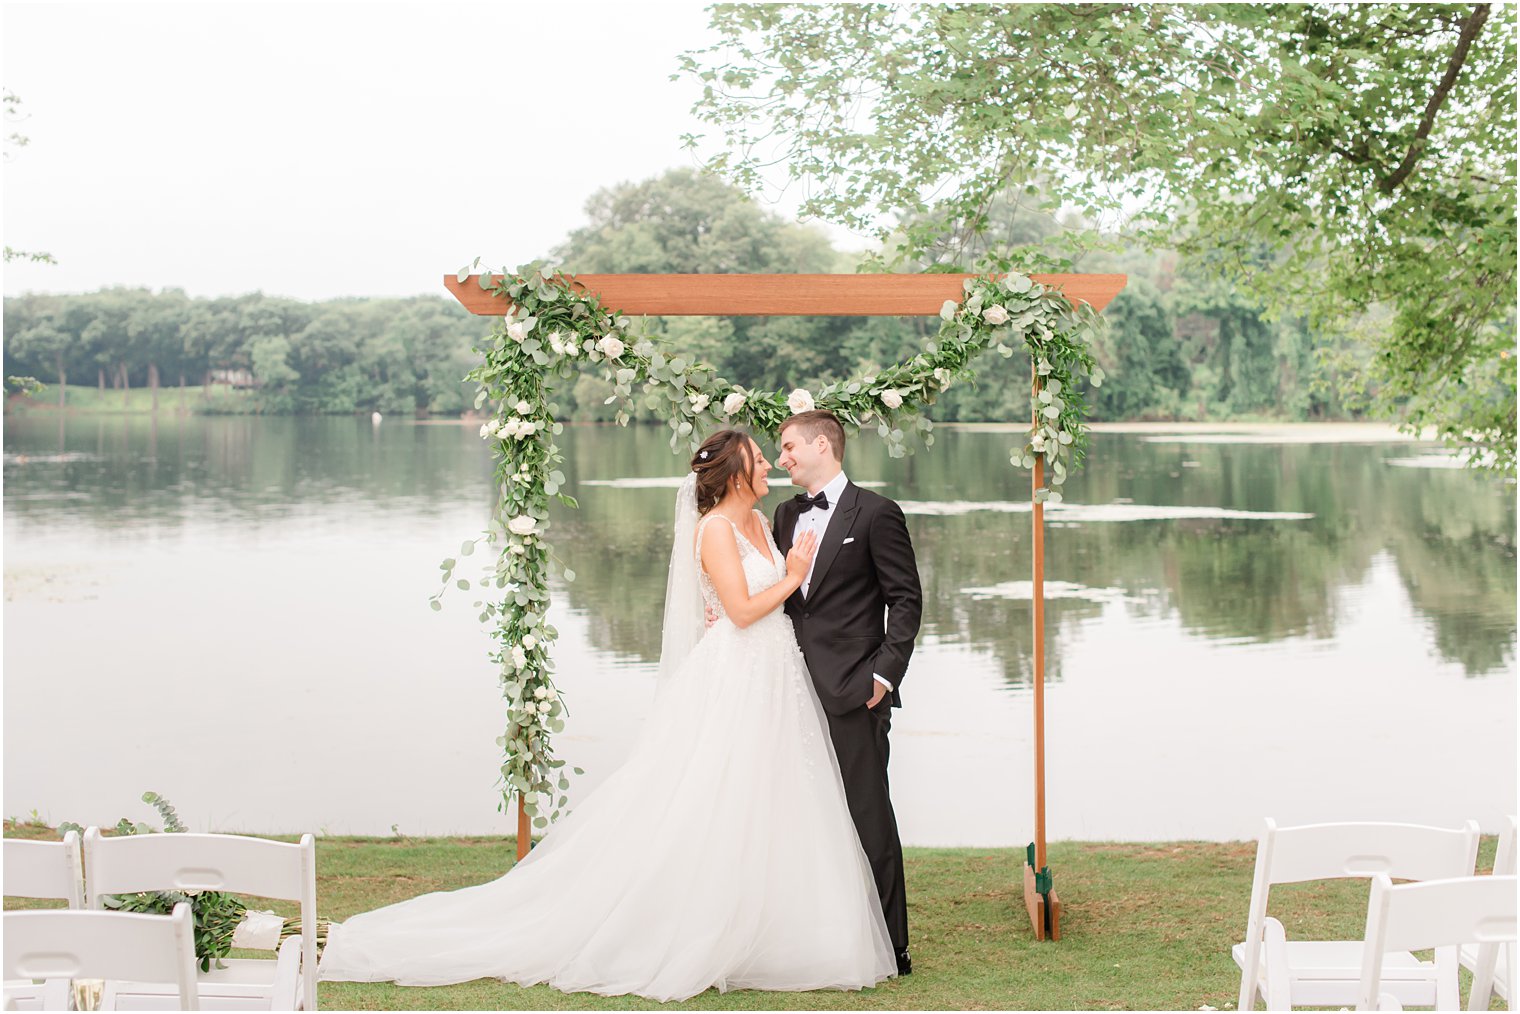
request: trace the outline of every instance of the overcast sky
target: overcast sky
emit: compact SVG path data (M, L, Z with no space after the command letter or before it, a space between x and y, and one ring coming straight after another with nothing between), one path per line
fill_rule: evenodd
M694 163L679 136L702 128L688 113L697 91L689 81L670 82L678 53L710 40L702 4L690 2L475 3L207 2L186 3L4 3L3 86L22 99L23 121L5 126L30 138L4 165L4 240L11 247L52 252L56 267L13 262L5 268L4 291L85 291L108 285L179 287L196 296L261 291L303 298L441 292L440 276L479 255L495 268L541 256L584 220L584 201L598 188Z

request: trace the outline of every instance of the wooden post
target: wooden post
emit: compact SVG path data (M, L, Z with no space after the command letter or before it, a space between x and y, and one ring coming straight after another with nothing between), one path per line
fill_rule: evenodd
M1037 871L1047 866L1045 819L1044 720L1045 632L1043 586L1044 574L1043 515L1044 503L1035 498L1032 507L1032 530L1033 564L1032 574L1033 650L1033 714L1034 732L1035 866ZM1032 477L1032 492L1044 487L1044 455L1037 452ZM1033 397L1037 405L1041 386L1036 372L1032 383ZM1034 426L1040 425L1040 415L1037 409L1034 415Z
M1045 484L1044 455L1036 452L1032 480L1032 619L1034 641L1032 674L1033 690L1033 716L1035 828L1035 839L1028 851L1024 873L1025 902L1036 940L1060 940L1060 902L1049 881L1046 847L1044 708L1045 656L1043 502L1036 494ZM1042 420L1038 406L1041 387L1036 365L1032 364L1033 425L1038 429Z
M519 793L518 799L517 858L519 862L528 855L531 845L531 828L523 794Z

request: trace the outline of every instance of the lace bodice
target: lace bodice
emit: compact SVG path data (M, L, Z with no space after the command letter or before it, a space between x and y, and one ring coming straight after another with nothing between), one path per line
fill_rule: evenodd
M752 596L780 581L785 575L785 559L776 547L768 519L758 510L753 512L760 517L771 559L767 561L765 553L753 545L732 521L720 514L710 513L698 524L695 547L699 583L705 606L720 618L728 617L709 577L702 565L701 548L705 526L715 518L720 518L733 528L747 582L748 594Z

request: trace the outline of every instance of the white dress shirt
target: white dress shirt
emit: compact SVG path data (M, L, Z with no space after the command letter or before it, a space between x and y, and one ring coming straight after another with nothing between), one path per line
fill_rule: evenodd
M792 533L791 544L796 545L797 541L805 532L812 531L820 543L845 488L849 481L842 470L819 491L809 491L809 495L825 494L828 506L812 508L799 514ZM800 589L805 599L809 592L817 557L816 553ZM893 690L893 684L879 674L873 674L874 679L885 687L889 692Z

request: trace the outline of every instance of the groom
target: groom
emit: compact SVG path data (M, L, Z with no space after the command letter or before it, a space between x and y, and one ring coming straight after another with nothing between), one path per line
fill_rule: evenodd
M902 706L899 692L920 624L922 597L916 563L903 513L895 502L852 484L841 470L846 441L843 427L832 413L820 410L795 414L782 425L778 463L805 492L778 505L772 529L783 555L803 532L813 530L820 538L809 576L785 604L828 721L852 817L873 872L900 975L911 974L902 850L887 786L891 708Z

